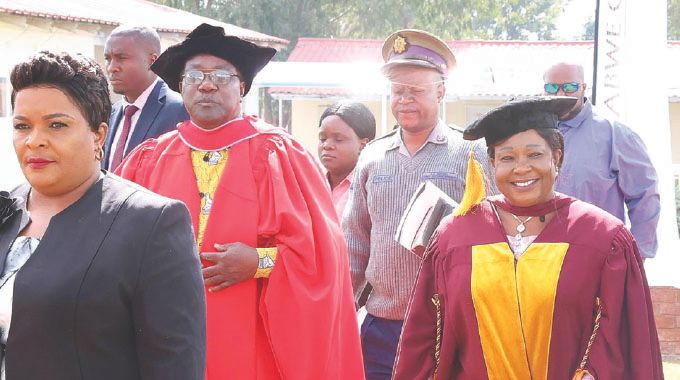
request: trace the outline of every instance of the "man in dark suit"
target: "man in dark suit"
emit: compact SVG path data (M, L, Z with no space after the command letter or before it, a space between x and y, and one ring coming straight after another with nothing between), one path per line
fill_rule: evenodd
M101 165L105 168L113 171L127 154L144 140L156 137L175 128L177 123L190 119L182 102L181 95L169 89L165 82L157 77L150 67L160 54L160 38L156 31L150 27L120 26L112 31L105 44L106 67L113 92L123 95L123 99L113 105L109 123L109 132L105 145L105 155Z

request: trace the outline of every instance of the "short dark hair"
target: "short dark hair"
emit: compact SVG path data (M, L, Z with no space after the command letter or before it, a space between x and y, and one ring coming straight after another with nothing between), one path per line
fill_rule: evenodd
M564 158L564 139L562 133L558 129L554 128L536 128L535 130L539 136L543 138L548 144L548 145L553 153L554 154L558 149L561 153L559 160L556 164L557 168L561 168ZM494 148L498 145L502 143L508 139L503 139L505 140L500 141L495 144L488 146L487 151L488 154L491 159L495 158Z
M319 128L324 119L329 116L336 115L342 119L357 135L361 139L366 138L370 141L375 138L376 130L376 124L374 116L368 108L363 104L358 102L340 101L329 106L322 114L319 121Z
M43 51L17 64L12 70L10 77L12 88L11 103L13 108L17 93L23 89L35 87L55 88L65 93L78 107L93 131L97 131L101 123L107 123L111 112L111 104L106 76L101 68L95 61L80 54L72 55L64 52L60 53L54 53L47 51Z
M132 37L137 43L137 45L147 48L147 53L153 53L159 55L161 52L161 42L160 37L155 29L149 26L139 25L130 25L124 24L115 28L111 33L108 38L115 37Z

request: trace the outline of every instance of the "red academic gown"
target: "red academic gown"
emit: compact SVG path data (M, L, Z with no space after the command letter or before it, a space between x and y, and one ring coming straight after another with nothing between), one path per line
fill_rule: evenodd
M200 201L191 159L191 149L216 150L229 148L229 157L215 194L202 245L205 251L212 251L215 243L241 242L252 247L277 247L278 253L274 269L268 279L252 279L217 292L206 292L207 310L207 380L246 379L363 379L363 364L348 267L346 247L322 172L310 154L286 133L255 118L250 116L234 120L214 130L202 130L189 121L180 124L177 130L145 142L133 151L118 169L118 174L162 195L183 201L190 211L195 232L198 228Z
M464 216L448 218L440 226L428 249L419 274L400 343L394 376L396 380L430 379L435 368L437 308L432 300L435 293L439 301L441 316L441 353L436 379L467 379L570 380L578 368L593 330L597 296L601 301L603 315L585 368L598 380L654 380L663 378L660 350L648 287L638 249L629 231L614 217L589 204L558 194L555 200L536 207L520 209L510 205L500 196L483 201ZM489 201L517 215L538 216L557 209L556 214L516 263L502 227Z

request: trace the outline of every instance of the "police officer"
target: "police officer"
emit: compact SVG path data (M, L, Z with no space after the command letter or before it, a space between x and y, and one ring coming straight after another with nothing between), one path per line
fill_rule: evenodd
M391 83L390 108L399 126L387 135L369 144L362 153L357 165L343 222L343 229L348 243L352 282L356 299L368 284L374 288L365 305L368 313L362 325L362 346L367 380L390 379L401 328L420 262L420 258L398 244L394 238L402 214L412 194L423 181L431 181L455 200L460 201L464 192L467 161L470 150L474 150L478 160L486 158L485 147L462 140L462 135L439 119L439 111L446 92L445 81L456 62L455 56L445 42L430 33L418 30L400 30L390 35L384 42L382 53L385 62L382 71Z

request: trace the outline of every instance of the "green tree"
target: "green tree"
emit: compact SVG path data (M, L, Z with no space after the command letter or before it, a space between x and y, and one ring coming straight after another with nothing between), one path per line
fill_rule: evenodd
M393 31L402 28L418 28L431 31L445 39L551 39L555 30L555 21L567 0L349 0L342 2L326 0L252 0L247 2L232 0L157 0L157 2L174 7L187 10L234 24L291 40L293 46L297 37L318 37L383 38Z
M214 7L214 0L161 0L155 2L157 3L198 14L209 17L214 15L212 11Z
M521 40L535 38L543 40L552 39L555 28L555 21L557 17L563 10L564 1L546 0L508 0L504 1L488 1L488 11L479 15L478 27L486 33L474 37L493 39L512 39Z
M251 0L246 2L237 0L155 0L158 3L192 12L263 33L289 40L288 48L280 52L275 56L274 60L285 60L296 43L298 37L331 36L335 35L336 16L327 12L332 0Z
M667 21L668 25L667 27L668 35L668 39L676 40L680 40L680 0L667 0Z
M300 37L326 37L383 39L391 32L404 28L417 28L429 31L445 39L551 39L555 29L554 22L567 0L347 0L342 2L329 0L154 0L159 3L271 35L287 39L290 43L287 48L277 53L274 60L286 60ZM278 104L272 101L268 93L264 92L263 110L260 114L270 122L277 113Z
M564 0L507 0L503 1L487 0L354 0L349 2L335 5L335 13L345 12L339 20L338 31L340 36L359 38L383 38L394 30L402 28L418 28L431 31L445 39L467 39L471 38L488 39L551 39L555 30L554 21L563 8Z
M594 40L595 38L595 23L593 18L589 18L588 21L585 22L583 26L584 30L582 35L581 38L583 40Z

